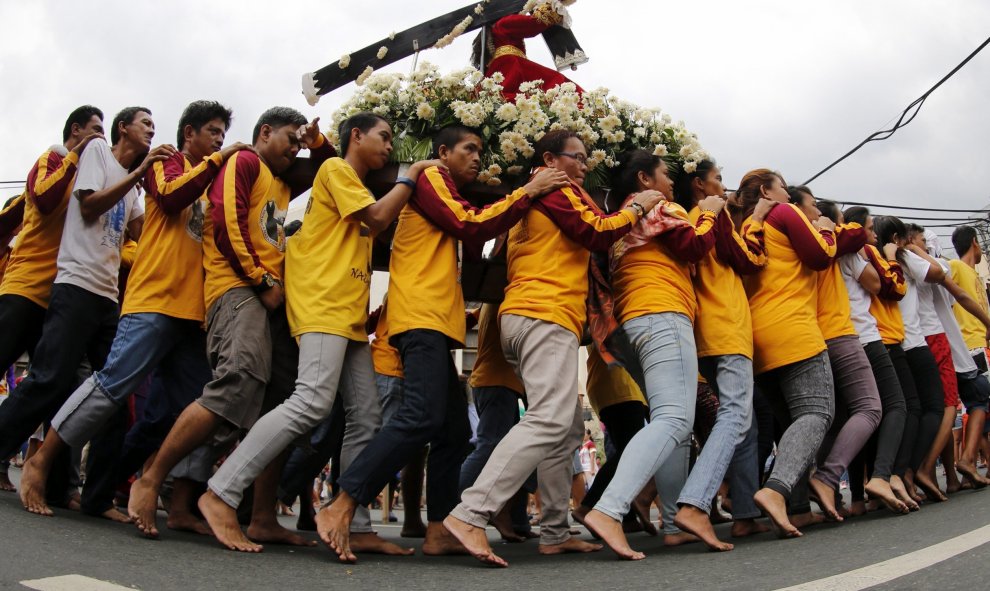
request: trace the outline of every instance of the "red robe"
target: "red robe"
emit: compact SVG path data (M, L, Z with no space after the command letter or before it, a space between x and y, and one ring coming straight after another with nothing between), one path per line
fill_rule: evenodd
M520 85L528 81L543 80L542 89L548 90L570 80L558 72L529 60L525 56L525 38L540 35L551 26L529 15L510 15L500 19L492 26L492 38L496 49L494 56L486 68L485 76L490 76L495 72L501 72L504 76L502 93L507 101L514 101ZM579 85L578 92L583 92Z

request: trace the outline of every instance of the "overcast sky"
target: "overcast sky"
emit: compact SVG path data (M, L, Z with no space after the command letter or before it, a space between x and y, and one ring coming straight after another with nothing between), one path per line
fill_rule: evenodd
M675 2L659 0L581 0L571 7L575 33L592 62L569 74L586 89L605 85L622 98L661 108L684 121L723 166L727 186L733 187L747 169L764 166L779 169L790 183L800 183L893 118L990 35L990 4L984 1L836 0L825 2L699 0ZM466 0L401 1L393 0L246 1L80 2L3 0L0 4L0 21L6 25L0 43L0 131L0 181L23 179L35 158L59 137L67 113L79 104L92 103L104 110L108 124L116 110L136 103L151 108L159 131L156 142L174 142L179 112L191 99L217 99L234 108L235 120L227 139L248 141L256 117L270 105L288 105L328 122L332 109L350 95L353 85L338 89L310 108L300 93L300 76L402 29L467 4ZM818 196L876 203L978 209L990 204L990 49L986 49L931 97L916 120L888 141L871 144L812 185ZM422 51L421 58L451 69L467 65L471 32L446 49ZM540 38L529 41L530 57L547 64L549 54ZM389 68L408 72L412 62L405 59Z

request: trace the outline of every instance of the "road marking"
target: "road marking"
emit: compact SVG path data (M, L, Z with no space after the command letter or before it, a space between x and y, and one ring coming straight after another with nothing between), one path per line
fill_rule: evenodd
M41 579L20 581L20 584L29 588L44 591L134 591L130 588L101 580L76 574L51 577Z
M780 589L777 591L858 591L902 577L936 564L990 542L990 524L937 544L894 558L844 573Z

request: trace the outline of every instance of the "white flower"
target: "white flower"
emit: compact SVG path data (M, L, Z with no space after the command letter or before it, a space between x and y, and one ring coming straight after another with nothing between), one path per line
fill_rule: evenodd
M367 79L371 76L374 70L371 66L367 66L365 70L359 75L355 81L356 85L360 86L364 84Z
M647 134L645 128L641 127L637 127L633 129L633 135L638 138L645 138Z
M502 173L502 168L497 164L492 164L487 171L490 176L496 176Z
M543 80L538 79L536 80L528 81L520 84L519 89L519 94L526 94L538 89L541 88L544 82Z
M388 48L384 46L383 46L381 47L380 47L376 55L377 59L381 60L384 59L388 52Z
M497 186L501 184L501 180L497 177L493 176L486 181L486 184L490 186Z
M478 174L477 181L483 183L487 182L490 178L490 176L488 172L484 170L483 170Z
M338 65L340 69L345 69L349 66L351 59L350 54L345 54L338 60Z
M388 37L390 40L394 40L396 36L396 32L394 31L392 31L388 36Z
M654 150L653 154L657 156L667 156L668 152L666 145L662 144L658 144Z
M684 172L689 174L695 172L697 168L697 163L692 161L688 161L684 163L683 168Z
M506 172L510 175L516 176L523 172L523 167L519 165L515 165L509 167Z
M622 123L620 118L614 114L611 114L603 118L599 119L598 123L601 130L606 132L611 131L619 127Z
M692 146L685 145L680 148L679 153L680 156L686 158L693 152Z
M426 120L432 120L435 114L435 110L431 105L425 102L421 102L416 109L416 116L421 119Z
M516 121L519 117L519 111L515 104L509 103L504 103L496 112L496 117L501 120L507 122L511 122Z

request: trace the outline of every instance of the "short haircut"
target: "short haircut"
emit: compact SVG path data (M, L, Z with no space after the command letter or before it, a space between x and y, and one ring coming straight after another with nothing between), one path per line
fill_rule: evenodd
M472 135L482 138L482 134L478 129L456 124L443 127L432 139L432 158L439 158L439 146L447 146L449 150L453 148L458 144L467 136Z
M697 164L696 168L693 172L689 173L683 171L677 176L673 186L674 201L680 205L686 210L691 210L694 206L694 199L692 183L694 179L699 178L704 180L711 171L718 169L717 163L713 160L705 159Z
M974 240L977 240L977 232L973 226L959 226L953 231L951 239L954 249L959 257L964 256L973 246Z
M915 223L906 223L905 225L907 229L909 239L918 234L924 234L925 228Z
M83 128L95 114L102 121L104 117L103 112L97 107L90 105L84 105L77 108L70 113L65 123L63 130L63 142L67 141L71 135L72 125L77 124Z
M143 112L153 115L149 108L138 106L131 106L123 109L115 115L111 127L111 145L116 145L120 138L119 125L122 123L128 125L132 123L138 113Z
M203 126L215 119L220 119L224 124L226 128L230 127L232 116L232 110L219 102L203 100L197 100L187 106L180 117L177 134L177 147L181 150L184 146L184 127L190 124L195 131L199 131Z
M277 129L287 125L295 125L300 126L308 124L307 118L301 112L289 107L272 107L264 112L259 118L254 128L252 138L252 143L257 142L261 132L261 128L265 125Z
M638 173L643 172L651 177L663 161L660 157L644 149L635 149L624 152L620 155L617 167L612 170L611 181L611 187L618 200L609 204L617 208L631 194L638 190Z
M391 126L391 123L383 117L374 113L367 111L354 114L343 121L338 128L338 133L341 145L341 157L346 156L349 147L350 137L353 130L356 129L363 133L368 132L382 121Z
M834 201L822 199L818 199L816 202L816 206L823 215L838 225L839 215L840 211L837 204Z
M874 218L874 229L877 234L878 242L881 246L892 242L895 235L902 239L908 239L908 230L906 225L898 218L894 216L878 216Z
M549 152L555 154L561 152L569 139L574 138L581 139L574 131L563 129L559 129L548 132L535 143L534 164L538 166L544 166L544 155Z
M860 206L854 206L848 208L843 211L843 217L847 223L857 223L865 228L867 220L870 216L870 212L868 208Z

